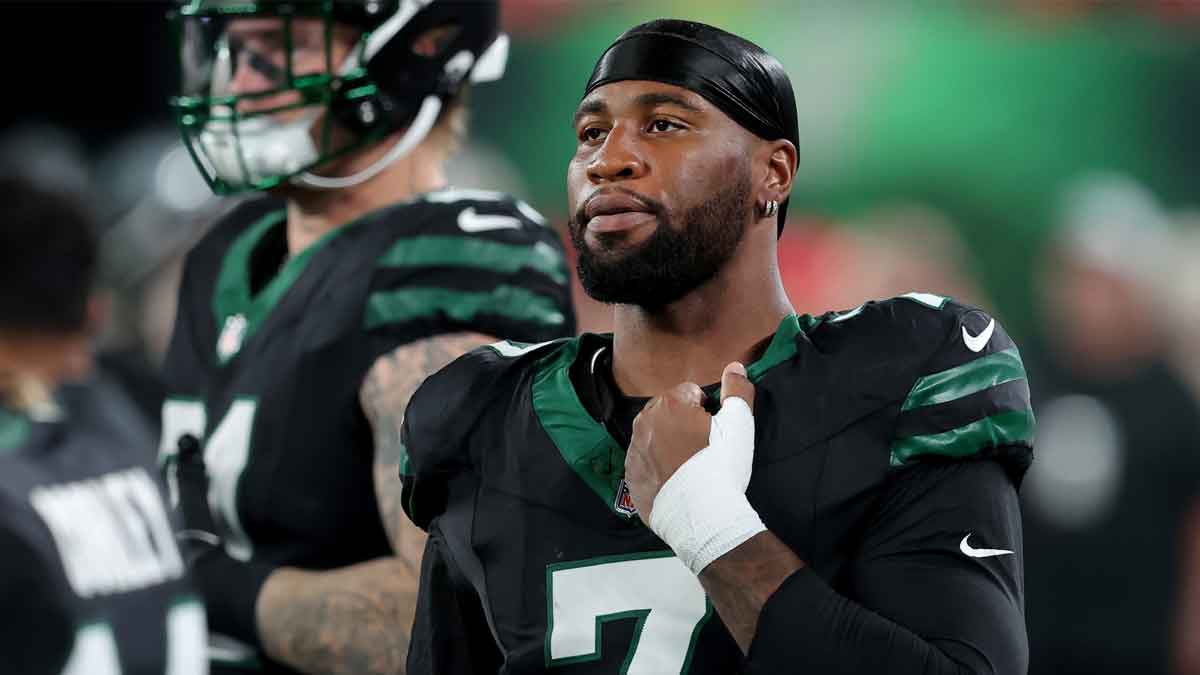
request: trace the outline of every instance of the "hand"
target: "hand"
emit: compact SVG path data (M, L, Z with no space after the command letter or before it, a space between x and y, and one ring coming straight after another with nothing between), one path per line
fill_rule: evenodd
M216 525L207 501L208 481L200 440L190 434L185 434L178 439L176 478L179 492L179 508L184 520L184 528L177 535L181 550L190 569L196 559L214 549L221 549L221 542Z
M262 585L274 569L272 565L251 560L243 562L234 559L226 553L208 502L208 479L200 441L191 435L184 435L178 440L177 470L176 475L179 494L179 505L185 528L176 535L193 585L204 600L209 628L255 646L259 644L254 605Z
M664 394L651 400L634 421L631 442L626 455L625 476L633 502L644 522L649 523L655 498L663 486L685 462L709 445L714 417L703 408L703 391L695 383L682 383ZM731 397L741 398L753 410L755 394L754 385L747 379L744 367L736 362L728 365L723 372L721 384L721 404ZM743 493L750 477L750 467L747 461L743 474L736 477Z

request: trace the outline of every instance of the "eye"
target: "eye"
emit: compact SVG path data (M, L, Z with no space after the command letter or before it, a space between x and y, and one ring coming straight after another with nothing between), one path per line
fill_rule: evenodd
M607 132L602 128L595 126L591 126L584 128L580 135L580 139L585 142L598 142L604 139Z
M650 125L650 130L654 132L663 133L676 129L682 128L682 126L676 123L666 119L654 119Z

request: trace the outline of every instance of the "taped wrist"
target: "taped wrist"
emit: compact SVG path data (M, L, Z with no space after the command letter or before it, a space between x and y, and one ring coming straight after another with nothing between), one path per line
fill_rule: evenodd
M752 412L744 400L732 396L724 402L720 411L713 417L708 446L686 461L663 485L653 502L649 526L696 575L710 563L766 528L745 496L753 464L754 424Z
M256 615L256 604L259 593L268 576L274 571L276 566L254 560L243 562L234 559L226 554L222 548L216 547L195 558L190 569L192 579L203 597L209 630L233 637L261 650Z

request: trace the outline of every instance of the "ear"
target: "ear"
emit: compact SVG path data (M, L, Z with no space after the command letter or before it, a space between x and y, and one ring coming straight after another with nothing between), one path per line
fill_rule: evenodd
M774 200L781 203L789 197L798 165L798 150L790 141L783 139L778 139L773 141L764 142L763 155L767 170L764 179L757 196L760 202Z

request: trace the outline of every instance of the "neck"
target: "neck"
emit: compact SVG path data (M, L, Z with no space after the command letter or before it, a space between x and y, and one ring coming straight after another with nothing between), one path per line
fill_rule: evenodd
M749 227L737 250L716 277L669 306L653 311L633 305L616 305L614 312L613 376L619 389L628 396L656 396L684 381L703 385L719 381L724 367L735 360L746 364L757 358L784 318L794 312L784 290L777 265L773 220L769 227Z
M444 155L427 142L419 145L410 153L365 182L348 188L325 190L288 187L284 193L287 201L287 238L289 255L296 256L328 233L357 219L370 212L445 186ZM367 152L338 167L338 175L353 175L370 165L391 148L396 138L391 137Z

